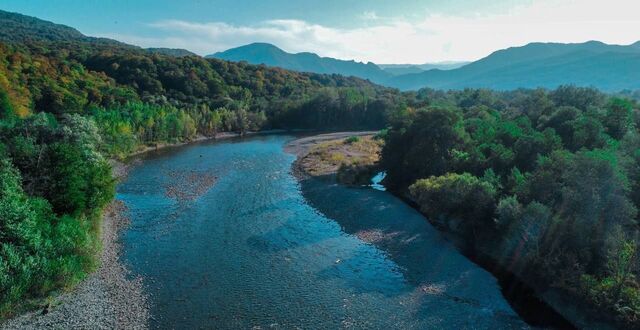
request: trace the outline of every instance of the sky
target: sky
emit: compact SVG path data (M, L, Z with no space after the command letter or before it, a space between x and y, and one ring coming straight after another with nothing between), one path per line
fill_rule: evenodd
M524 45L531 42L581 42L596 40L612 44L632 44L640 39L640 3L636 0L478 0L474 1L454 0L324 0L320 1L300 0L37 0L0 0L0 9L29 15L74 27L86 35L106 37L145 47L185 48L201 55L209 54L254 42L269 42L289 52L313 52L323 56L383 64L398 63L429 63L445 61L467 61L482 58L499 49Z

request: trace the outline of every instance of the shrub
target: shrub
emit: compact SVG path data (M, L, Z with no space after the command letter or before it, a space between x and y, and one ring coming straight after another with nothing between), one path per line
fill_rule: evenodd
M355 143L360 141L360 137L356 136L351 136L347 138L346 138L344 142L347 144L350 144Z
M409 187L410 195L418 204L423 212L432 217L440 219L454 219L459 220L463 223L461 230L466 232L470 230L475 232L483 226L494 226L491 220L495 204L494 197L496 193L495 188L489 183L467 173L460 174L449 173L442 176L433 176L427 179L421 179Z

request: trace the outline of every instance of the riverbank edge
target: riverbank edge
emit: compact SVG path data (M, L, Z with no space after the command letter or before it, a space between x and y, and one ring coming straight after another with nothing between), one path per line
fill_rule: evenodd
M121 233L128 228L130 222L126 215L127 209L123 202L115 198L101 211L98 224L100 245L97 268L82 281L74 286L45 298L40 298L28 304L41 308L33 307L0 322L0 329L82 328L115 329L147 329L150 317L147 296L144 291L142 277L132 277L130 271L120 260L122 248L119 238ZM198 136L192 140L173 143L159 143L152 146L147 145L129 154L123 159L109 158L112 171L112 176L118 183L126 179L131 168L139 164L141 156L150 152L208 141L223 140L248 136L294 132L305 132L310 130L267 130L246 132L242 134L234 132L222 132L212 136Z
M221 132L211 136L199 135L192 139L191 140L171 143L164 142L153 145L146 145L139 149L128 154L122 161L122 163L149 152L170 148L172 148L208 141L213 141L253 136L257 135L276 134L294 133L305 132L310 132L315 130L297 129L288 130L282 129L271 129L273 130L254 131L250 131L242 133L232 132Z
M528 289L532 291L536 298L546 305L574 326L581 329L616 329L603 321L610 321L595 311L590 309L579 301L575 301L565 293L557 290L536 286L532 284L500 265L498 261L486 254L476 255L464 253L469 259L497 277L500 282L504 284L505 278L509 278L508 282L516 280L517 285L524 285ZM327 135L322 134L304 137L306 143L301 147L298 139L289 142L285 147L285 151L295 155L296 159L292 165L292 174L300 181L314 176L302 165L301 160L307 155L313 146L323 143L342 139L352 135L371 135L371 132L343 132L343 134L333 133L336 137L335 139L326 139ZM441 228L436 224L432 223L420 210L420 208L407 197L397 192L389 191L394 195L425 216L425 220L431 223L461 250L464 250L463 245L459 238ZM330 173L322 176L334 179L338 173Z

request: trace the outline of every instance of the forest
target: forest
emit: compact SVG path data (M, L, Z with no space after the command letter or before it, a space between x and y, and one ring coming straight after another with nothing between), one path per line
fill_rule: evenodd
M488 90L468 90L447 92L428 90L407 94L407 108L393 118L389 130L384 132L386 143L382 151L382 167L387 171L386 186L414 201L433 223L461 238L470 253L488 256L539 291L553 288L589 304L598 314L613 315L622 325L638 327L640 318L638 211L640 204L640 111L637 101L604 94L594 89L564 86L554 90L520 90L509 92L496 92Z

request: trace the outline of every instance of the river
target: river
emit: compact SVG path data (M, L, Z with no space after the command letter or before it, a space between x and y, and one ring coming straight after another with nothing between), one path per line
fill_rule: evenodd
M464 257L417 212L389 193L378 189L349 188L314 179L299 182L290 172L295 156L284 152L284 145L294 137L281 135L266 135L253 138L201 143L145 154L141 164L133 168L126 180L117 187L117 197L128 205L131 226L122 236L124 250L123 261L136 276L141 274L150 302L153 328L240 328L315 329L352 328L383 329L515 329L527 328L502 295L496 278Z

